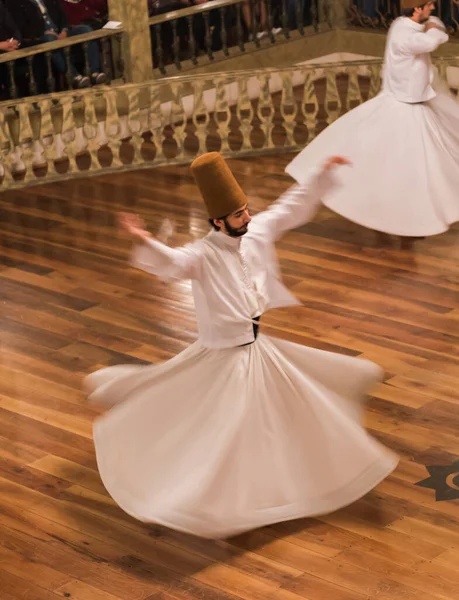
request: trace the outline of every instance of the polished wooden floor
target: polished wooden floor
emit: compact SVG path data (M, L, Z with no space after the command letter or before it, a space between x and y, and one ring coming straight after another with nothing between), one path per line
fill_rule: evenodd
M459 500L437 501L434 490L414 485L428 476L426 465L452 465L459 455L459 228L416 243L412 250L400 249L399 240L381 238L323 209L314 222L286 236L278 248L286 284L303 300L303 306L267 314L263 331L310 346L374 360L386 369L386 378L368 402L367 425L378 438L401 454L402 460L395 473L365 498L346 509L327 517L273 526L223 542L202 541L133 521L110 501L97 474L90 428L97 412L86 404L80 386L83 375L110 363L163 361L185 348L197 336L188 282L168 286L127 266L128 244L114 229L114 212L130 209L145 217L152 231L158 231L165 217L176 223L173 245L201 237L207 230L205 214L187 167L167 168L5 192L0 197L0 290L1 302L0 357L0 600L50 600L62 597L78 600L453 600L459 598ZM255 210L262 209L290 184L283 171L288 155L230 161ZM459 474L449 476L450 490L459 489Z

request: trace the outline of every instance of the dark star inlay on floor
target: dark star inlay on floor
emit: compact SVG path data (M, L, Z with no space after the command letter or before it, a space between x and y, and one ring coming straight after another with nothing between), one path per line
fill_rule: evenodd
M415 484L418 486L428 488L435 490L436 496L436 501L445 501L459 499L459 459L450 465L438 466L425 466L431 476Z

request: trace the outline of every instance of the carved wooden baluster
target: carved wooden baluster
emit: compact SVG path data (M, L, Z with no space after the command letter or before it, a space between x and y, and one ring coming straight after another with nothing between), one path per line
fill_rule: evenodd
M260 20L257 17L257 7L259 0L249 0L250 6L251 16L251 20L252 40L258 48L260 45L260 40L257 34L260 32L261 28Z
M163 146L163 133L165 120L161 108L161 88L158 84L151 87L150 115L150 119L152 138L152 142L155 147L155 156L154 163L160 164L165 161Z
M325 101L324 103L327 114L326 123L330 124L338 118L341 112L341 102L338 91L337 84L337 79L338 71L334 68L326 68L326 88ZM332 109L332 105L336 105L336 107Z
M91 160L91 164L89 170L90 172L99 171L101 167L98 150L99 150L99 144L97 140L98 124L95 108L95 100L97 96L95 93L85 94L81 97L84 104L84 120L83 131L85 138L87 141L87 149L89 152Z
M34 60L35 56L28 56L26 60L27 60L27 66L28 70L29 82L30 91L32 95L37 95L38 91L37 90L36 80L35 79L33 67Z
M173 43L174 63L177 69L177 70L181 70L180 51L180 42L179 37L177 33L177 27L178 21L176 19L172 21Z
M269 85L271 77L269 73L264 73L259 76L260 85L257 111L257 115L261 123L260 127L264 135L264 149L270 149L274 148L274 143L272 138L272 134L274 127L274 114L275 112Z
M378 64L379 65L370 65L370 86L368 99L375 97L379 92L381 85L381 69L382 65Z
M118 47L115 55L117 58L116 62L117 72L116 78L121 78L124 82L125 78L125 62L124 62L122 49L123 45L123 35L124 34L120 33L112 38L113 42L111 43L116 43Z
M242 17L242 12L241 3L240 3L236 5L236 17L237 15L236 25L237 39L239 48L243 53L245 50L244 42L243 38Z
M324 20L328 25L331 29L333 26L332 16L334 10L332 1L330 0L322 0L323 12Z
M295 4L295 8L297 24L297 29L301 35L304 35L304 0L294 0Z
M275 37L272 30L273 28L273 22L272 9L271 0L263 0L265 1L266 10L267 18L267 26L268 36L271 43L275 43Z
M140 116L140 94L143 88L134 88L128 90L128 100L129 104L128 121L129 127L131 134L131 142L130 142L134 149L134 156L131 164L136 165L142 164L144 160L141 152L144 140L142 134Z
M281 7L282 11L281 16L281 20L283 32L284 37L289 40L290 36L287 8L287 0L281 0Z
M140 132L142 138L141 149L145 145L146 149L150 143L151 138L150 136L152 129L151 96L152 85L147 87L143 86L139 90L139 119L141 131ZM142 162L151 164L151 160L142 155Z
M196 42L193 29L193 15L187 15L186 19L187 19L188 34L190 51L191 57L193 64L198 64L198 54Z
M123 164L120 157L121 137L121 128L120 119L118 111L117 93L114 88L109 88L103 93L106 101L106 114L105 127L108 140L108 147L110 148L112 155L112 159L111 168L117 168L122 166Z
M305 70L304 95L302 105L302 111L308 132L308 144L316 137L317 117L319 110L319 106L314 83L313 71L310 67ZM312 111L307 109L312 105Z
M33 157L32 160L32 168L37 167L42 167L47 163L44 159L44 151L42 125L42 115L40 106L38 101L36 100L31 104L31 109L29 114L32 131L32 142L31 149Z
M106 83L110 84L113 78L113 74L110 57L111 57L110 48L110 41L106 38L102 38L101 42L102 50L102 69L106 76Z
M280 109L283 120L283 126L286 133L286 139L284 147L295 147L294 131L297 112L297 104L294 97L293 82L293 71L286 71L281 73L282 83L282 96Z
M199 78L193 82L194 92L194 107L192 119L196 131L196 135L199 144L198 155L207 151L206 145L207 137L209 132L208 128L209 120L210 122L209 112L204 101L204 89L209 87L209 80Z
M62 96L60 99L60 104L62 107L62 125L61 130L62 134L61 139L64 144L66 157L68 158L69 166L68 173L78 173L79 169L76 160L77 150L75 136L75 131L77 127L77 123L75 123L74 110L74 100L73 96Z
M73 85L72 65L71 60L71 48L70 46L66 46L65 48L64 46L64 52L66 68L66 81L68 89L72 89Z
M30 115L32 104L24 101L17 102L16 108L19 128L18 145L22 152L22 159L26 168L25 175L23 180L26 185L36 179L32 166L32 148L33 134L30 119Z
M4 172L3 181L1 185L2 189L14 187L15 183L12 172L13 160L12 155L14 151L14 141L11 130L7 122L7 114L11 109L3 103L0 103L0 164L2 164L4 168Z
M40 98L38 104L41 115L41 139L44 152L44 156L47 166L48 171L47 175L52 177L57 175L56 167L54 161L56 157L56 139L51 110L52 110L53 102L50 98L46 97L44 98ZM51 143L45 145L44 140L50 141Z
M231 113L228 100L228 84L225 77L220 77L216 83L216 98L215 109L213 114L221 144L220 152L224 154L230 152L229 139L229 126L231 118Z
M252 149L251 138L251 133L253 129L253 124L252 126L254 111L248 93L248 79L241 74L241 76L238 80L238 85L239 91L236 110L240 125L240 129L243 139L241 151L246 151Z
M47 91L53 93L56 89L56 84L53 71L52 64L52 54L49 50L45 54L46 65L47 73L47 77L46 81L47 85Z
M84 57L84 75L88 77L91 77L91 69L89 59L89 43L87 42L83 42L82 46Z
M346 71L348 75L348 83L346 103L346 111L351 111L354 107L363 103L359 81L359 69L354 67L347 67Z
M161 73L164 74L166 73L164 59L164 54L161 42L161 24L154 25L155 49L155 53L158 59L158 68Z
M450 0L450 18L452 22L453 26L449 29L453 30L447 32L452 36L457 37L459 30L459 22L457 18L459 13L459 4L458 0Z
M7 62L7 63L9 79L9 94L12 99L14 99L18 97L18 91L15 80L15 63L16 62L12 61Z
M316 31L318 30L319 16L318 17L319 13L317 2L317 0L310 0L310 16L311 22L313 26Z
M227 7L224 6L219 12L220 24L221 37L222 45L222 50L225 56L229 56L229 51L227 43L228 42L227 21Z
M210 16L210 12L206 10L203 14L205 27L205 46L207 55L209 60L213 60L214 56L212 50L212 38L210 28L210 21L209 23Z
M185 148L186 132L188 124L187 116L184 109L183 98L185 96L183 84L175 82L171 86L171 92L172 100L171 104L170 121L173 135L173 139L177 148L175 158L179 160L185 158ZM193 114L197 109L196 101L194 95L193 102Z

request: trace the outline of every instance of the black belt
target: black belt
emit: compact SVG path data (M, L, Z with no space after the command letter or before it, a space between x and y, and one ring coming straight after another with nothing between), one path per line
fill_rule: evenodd
M258 316L253 318L253 324L252 322L253 327L254 341L241 345L238 347L243 347L249 345L251 345L257 338L259 330L259 323L261 316Z

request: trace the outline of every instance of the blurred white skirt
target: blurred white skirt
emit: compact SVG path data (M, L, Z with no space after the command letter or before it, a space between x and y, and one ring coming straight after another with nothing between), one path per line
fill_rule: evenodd
M91 401L110 407L94 424L94 440L100 474L108 492L124 511L141 521L161 524L170 528L208 538L223 538L272 523L331 512L351 503L366 494L395 468L398 458L369 435L361 425L362 403L368 390L383 377L381 369L371 362L322 351L261 335L254 344L233 349L209 350L196 343L166 363L152 366L116 366L97 371L86 378L85 385Z
M399 102L391 95L383 93L350 111L329 126L316 138L287 166L286 171L298 181L303 181L310 169L330 155L339 154L350 158L354 166L338 169L335 175L341 184L324 199L324 205L349 220L376 231L403 236L428 236L442 233L459 220L459 104L436 79L435 84L438 96L427 103L411 104Z

